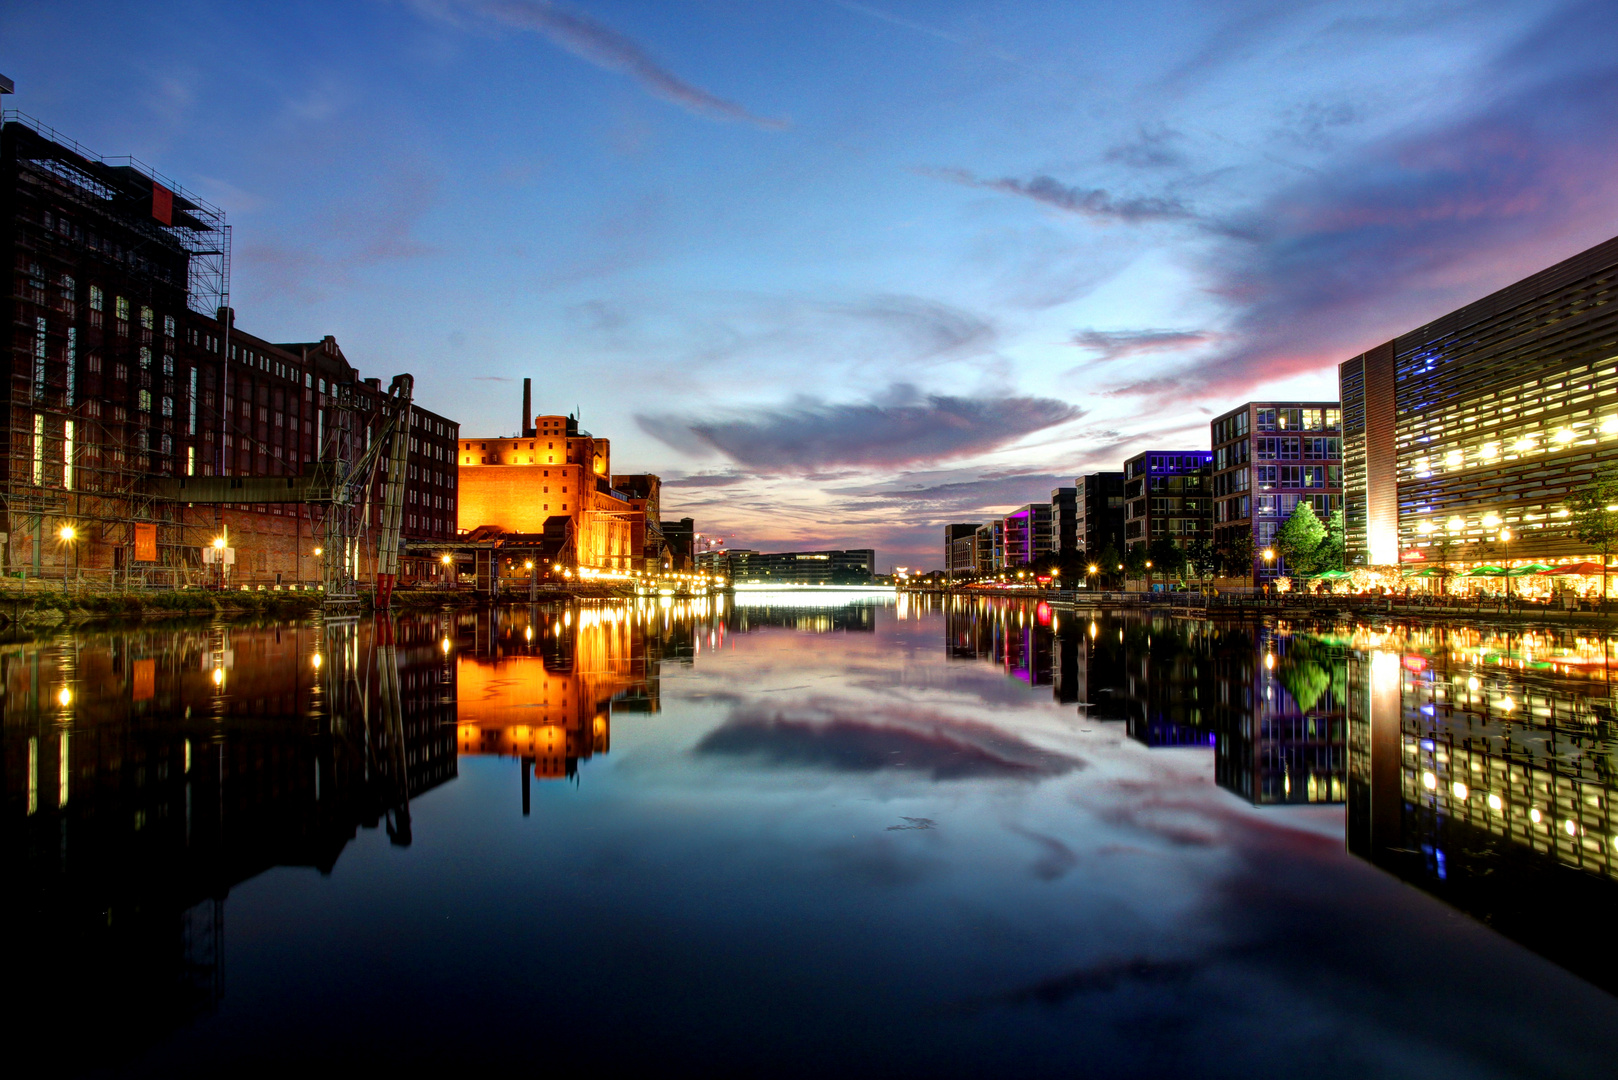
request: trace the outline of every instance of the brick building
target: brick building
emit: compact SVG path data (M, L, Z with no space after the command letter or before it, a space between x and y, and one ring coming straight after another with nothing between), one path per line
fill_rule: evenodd
M1308 502L1323 521L1342 506L1341 412L1336 401L1318 402L1250 402L1213 420L1210 427L1213 450L1214 540L1224 549L1241 537L1252 537L1252 567L1226 567L1225 574L1234 577L1274 578L1288 572L1281 558L1267 564L1260 553L1274 543L1276 532L1301 502Z
M7 390L6 422L0 430L5 528L0 554L5 571L178 585L211 580L201 552L221 535L234 550L229 583L266 584L319 580L325 503L202 504L175 498L173 483L187 477L297 477L321 462L358 460L380 429L381 380L361 378L330 336L313 343L277 344L241 330L223 300L227 288L229 237L223 213L132 159L102 159L35 122L8 113L0 134L0 188L8 194L0 230L12 275L5 302L11 343L2 361ZM452 538L455 518L454 423L423 410L413 429L404 535ZM368 575L375 551L356 552L356 574ZM379 521L380 500L371 500L372 523Z

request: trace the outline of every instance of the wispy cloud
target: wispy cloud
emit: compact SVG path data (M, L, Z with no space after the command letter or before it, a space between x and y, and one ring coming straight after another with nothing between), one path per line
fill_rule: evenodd
M1210 332L1198 330L1186 331L1159 329L1144 329L1124 331L1083 330L1075 332L1071 339L1074 346L1095 353L1098 359L1106 361L1141 354L1179 350L1205 344L1215 337Z
M1019 58L1001 49L982 46L970 37L899 16L879 8L852 0L831 0L838 6L852 12L933 38L980 51L989 56L1017 66L1024 66Z
M1135 224L1164 220L1182 220L1195 218L1194 212L1180 200L1170 197L1142 196L1119 198L1103 189L1067 185L1048 175L1038 175L1026 180L1013 178L983 179L962 168L925 168L917 170L923 174L971 188L994 191L1029 199L1061 211L1077 214L1096 221Z
M684 80L659 64L641 45L624 35L581 14L564 10L544 0L474 0L474 8L509 26L538 32L574 55L601 68L630 76L651 94L699 116L754 125L769 130L782 130L790 125L783 119L760 116L733 102Z
M1030 433L1079 418L1084 411L1064 401L1035 397L995 397L965 398L943 395L922 395L912 387L899 384L890 387L882 400L853 404L834 404L804 396L788 406L731 418L694 421L665 415L641 415L636 418L643 430L680 450L714 449L743 467L774 472L811 473L838 466L893 467L949 459L992 450Z

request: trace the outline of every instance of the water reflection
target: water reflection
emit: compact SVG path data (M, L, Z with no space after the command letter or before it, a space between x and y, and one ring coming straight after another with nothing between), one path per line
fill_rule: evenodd
M1346 796L1346 708L1350 649L1334 635L1265 624L1226 622L1108 610L1061 612L1044 605L978 598L943 601L947 656L996 664L1010 677L1034 686L1051 686L1056 701L1074 705L1085 720L1122 723L1129 737L1151 748L1213 747L1215 782L1254 804L1342 802Z
M1574 635L1223 621L912 596L890 604L759 596L573 607L535 606L373 621L126 631L3 646L6 907L14 968L36 981L10 1021L71 1044L72 1026L96 1015L108 1063L192 1021L211 1032L230 1019L243 1046L278 1022L316 1033L314 1020L250 1016L302 975L310 1013L332 1016L379 989L375 955L395 956L420 984L488 1003L502 1022L559 984L581 1002L615 999L652 1055L702 1015L766 1029L763 1017L806 1017L790 1034L813 1046L843 1017L887 1012L883 1037L935 1050L887 1071L946 1073L957 1044L980 1066L1026 1036L1061 1063L1076 1030L1150 1072L1196 1072L1138 1032L1182 1014L1187 1048L1228 1029L1251 1046L1251 1018L1285 1014L1333 979L1350 990L1319 994L1311 1025L1399 992L1412 942L1434 932L1380 866L1601 986L1618 989L1595 919L1614 904L1613 722L1605 642ZM621 1017L555 1006L592 1048ZM359 1028L389 1023L377 1004ZM1491 952L1477 970L1511 970Z
M1618 777L1609 658L1614 650L1605 638L1565 629L1509 633L1470 629L1428 628L1416 630L1360 631L1352 637L1362 654L1351 699L1348 848L1609 990L1618 990L1615 948L1589 917L1618 908L1618 826L1611 809Z

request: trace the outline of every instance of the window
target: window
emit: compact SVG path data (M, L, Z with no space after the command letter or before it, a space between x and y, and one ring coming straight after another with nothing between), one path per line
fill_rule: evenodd
M143 305L140 310L140 324L143 329L148 330L154 329L154 314L151 308Z
M120 320L127 321L129 317L130 308L128 299L120 296L115 298L115 317Z
M170 315L165 315L163 320L165 336L172 338L176 332L176 325L174 317Z
M1262 489L1274 486L1277 482L1277 476L1278 466L1272 466L1259 465L1254 468L1254 481Z
M170 396L165 395L161 399L161 415L165 417L173 417L173 411L174 399Z
M92 311L101 312L104 310L104 295L103 291L99 286L91 285L89 289L89 304Z
M1277 411L1273 409L1257 409L1257 431L1277 431Z
M175 373L175 364L174 357L168 354L164 354L163 359L163 374L171 376Z
M151 410L152 400L150 392L144 389L138 390L137 407L139 411L148 412Z
M143 346L138 349L139 366L143 369L150 369L152 362L152 351L149 347Z

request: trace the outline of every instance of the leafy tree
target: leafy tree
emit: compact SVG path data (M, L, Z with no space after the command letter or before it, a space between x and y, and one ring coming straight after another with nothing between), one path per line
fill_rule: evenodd
M1251 532L1245 531L1224 541L1219 551L1223 572L1229 576L1246 576L1250 578L1254 575L1254 544Z
M1098 568L1098 577L1104 580L1115 580L1125 559L1110 540L1094 561Z
M1317 550L1326 536L1326 528L1321 522L1308 502L1300 501L1292 514L1276 533L1275 548L1285 561L1289 570L1300 573L1309 573L1314 570Z
M1185 552L1167 537L1159 537L1152 542L1148 550L1154 574L1166 578L1183 576L1185 568Z
M1191 541L1185 550L1186 560L1191 570L1201 583L1218 572L1221 560L1221 554L1210 539L1200 537Z
M1123 562L1127 576L1131 579L1140 579L1145 577L1147 570L1146 563L1150 561L1146 543L1142 541L1137 541L1129 547Z
M1340 571L1345 568L1346 524L1344 511L1339 508L1330 513L1327 520L1325 535L1315 551L1315 570L1319 572L1332 571Z
M1618 545L1618 469L1608 468L1597 473L1591 483L1570 495L1565 504L1571 513L1571 524L1573 533L1581 543L1599 550L1602 555L1602 604L1606 603L1608 584L1607 565L1612 548Z

